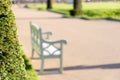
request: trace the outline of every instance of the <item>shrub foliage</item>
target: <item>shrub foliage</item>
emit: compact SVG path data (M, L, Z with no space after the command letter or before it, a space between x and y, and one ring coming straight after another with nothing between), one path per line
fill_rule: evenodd
M15 18L13 13L11 9L11 0L0 0L0 80L27 80L27 76L24 63L24 60L22 56L23 54L22 55L21 45L20 47L19 43L16 33L18 32L16 32L17 30L15 22Z

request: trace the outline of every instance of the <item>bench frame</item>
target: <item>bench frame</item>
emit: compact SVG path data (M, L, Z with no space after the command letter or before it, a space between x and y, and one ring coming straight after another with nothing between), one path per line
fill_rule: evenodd
M47 39L49 39L49 35L53 35L52 34L51 32L45 32L43 33L40 27L40 26L37 25L37 24L30 22L31 36L32 49L32 53L31 58L35 57L34 56L34 50L37 54L38 52L39 58L40 60L41 58L41 68L40 72L41 74L48 73L55 73L55 71L44 71L44 63L45 59L50 59L51 57L51 59L55 58L59 58L60 60L60 66L58 71L56 72L58 73L62 73L63 71L63 44L67 44L66 40L60 39L62 40L58 40L52 41ZM46 38L45 40L43 37L44 33L47 37ZM58 44L57 45L57 46L54 45ZM47 53L47 55L44 54Z

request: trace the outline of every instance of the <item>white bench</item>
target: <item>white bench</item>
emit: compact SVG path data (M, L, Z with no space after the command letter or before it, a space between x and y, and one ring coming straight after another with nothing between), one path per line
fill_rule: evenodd
M66 44L67 43L66 40L57 40L53 41L49 40L48 41L49 35L53 34L51 32L47 32L43 33L40 27L40 26L37 25L37 24L30 22L31 34L32 49L32 56L31 56L33 59L34 55L34 50L37 54L38 52L39 57L41 60L41 66L40 73L43 73L41 74L46 73L54 73L50 71L51 72L46 71L48 72L44 71L44 60L50 58L59 58L60 60L60 66L58 71L56 72L62 73L63 69L63 58L62 60L63 56L63 44ZM45 34L47 35L47 39L44 39L43 36ZM50 63L49 65L51 65Z

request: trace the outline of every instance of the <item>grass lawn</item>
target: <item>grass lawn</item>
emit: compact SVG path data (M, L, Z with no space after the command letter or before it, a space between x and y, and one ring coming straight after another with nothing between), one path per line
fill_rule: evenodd
M83 15L81 16L76 16L78 17L82 17L90 19L101 18L108 18L119 19L120 21L120 2L87 2L89 3L85 3L81 4L83 5ZM63 13L64 13L66 17L70 17L69 11L73 9L73 5L71 4L65 4L61 3L63 4L59 3L61 4L53 4L53 8L52 11ZM33 8L41 10L46 10L46 4L32 4L28 5L29 8Z

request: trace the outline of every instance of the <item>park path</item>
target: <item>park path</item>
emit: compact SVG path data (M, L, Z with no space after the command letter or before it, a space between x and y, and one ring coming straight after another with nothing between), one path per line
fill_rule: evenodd
M64 46L64 55L63 59L64 65L64 70L63 74L42 75L39 74L39 80L120 80L120 36L119 38L120 32L120 22L101 20L86 20L70 18L62 18L62 15L60 14L55 13L46 11L40 11L29 9L24 8L13 5L12 9L13 9L16 19L16 23L18 27L18 34L20 42L23 46L23 48L27 56L30 58L31 52L30 33L29 23L30 21L34 22L38 24L42 27L43 31L50 31L54 32L50 39L60 39L62 38L67 40L68 44ZM46 68L53 68L57 67L58 63L59 63L58 60L46 60ZM40 60L30 60L35 70L39 71L40 64Z

